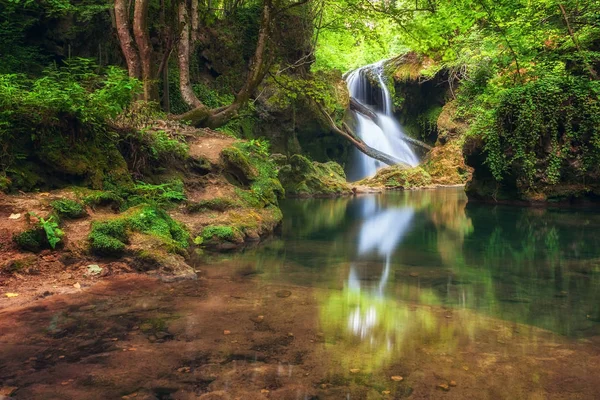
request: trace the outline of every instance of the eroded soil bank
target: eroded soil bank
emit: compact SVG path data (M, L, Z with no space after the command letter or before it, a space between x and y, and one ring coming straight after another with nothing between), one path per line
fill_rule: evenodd
M348 322L333 315L328 323L322 314L323 299L341 294L339 289L314 288L278 283L265 279L251 266L230 266L222 264L217 267L202 267L199 280L168 283L135 274L110 277L92 287L70 294L57 295L20 306L9 306L0 311L0 385L4 394L20 399L386 399L409 397L413 399L445 398L450 399L594 399L598 391L597 381L600 364L600 340L596 337L571 341L541 329L477 315L470 310L456 310L398 302L392 307L405 310L406 329L400 352L395 342L395 357L386 357L356 336L347 334ZM330 324L339 324L338 329L331 329Z

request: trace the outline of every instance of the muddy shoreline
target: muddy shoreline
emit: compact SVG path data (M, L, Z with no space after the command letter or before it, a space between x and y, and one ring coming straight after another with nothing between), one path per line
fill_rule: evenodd
M198 280L169 283L135 274L107 277L93 286L20 305L5 306L0 312L0 388L14 388L14 399L96 399L100 398L173 399L342 399L349 395L353 399L439 398L460 399L502 398L593 399L597 391L597 372L600 365L600 344L597 337L571 342L560 336L537 328L481 317L475 330L466 335L464 322L476 317L469 311L408 304L414 316L425 312L438 327L438 333L453 332L457 340L444 344L415 332L406 337L406 348L394 358L382 363L374 359L374 354L356 352L357 338L343 334L345 322L337 333L324 329L320 308L322 299L337 291L269 282L247 270L222 265L203 267Z

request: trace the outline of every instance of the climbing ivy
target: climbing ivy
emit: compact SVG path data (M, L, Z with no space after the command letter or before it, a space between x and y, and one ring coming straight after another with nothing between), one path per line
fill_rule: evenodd
M487 164L496 180L500 181L508 174L516 175L528 187L532 187L538 183L556 184L562 180L565 169L575 167L581 177L593 169L597 169L600 158L600 102L598 96L600 85L587 79L570 76L551 76L505 90L498 97L498 104L479 119L473 130L477 134L481 134L485 141Z

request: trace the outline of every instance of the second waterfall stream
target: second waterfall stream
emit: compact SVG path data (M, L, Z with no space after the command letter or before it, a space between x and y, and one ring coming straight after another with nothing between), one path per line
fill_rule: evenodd
M377 118L373 119L358 112L353 112L356 118L356 133L368 146L397 158L412 166L418 165L419 159L408 143L402 139L405 135L400 125L393 115L393 108L392 99L383 77L383 61L362 67L351 72L347 75L346 80L350 96L373 111ZM386 164L359 152L356 166L350 174L351 179L359 179L375 175L376 171ZM379 85L373 85L369 79L377 80Z

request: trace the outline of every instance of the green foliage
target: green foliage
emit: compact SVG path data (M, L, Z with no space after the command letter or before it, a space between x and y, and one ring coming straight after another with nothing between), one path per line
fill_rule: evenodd
M93 207L102 206L111 206L116 209L120 208L125 204L125 200L121 196L116 193L112 191L93 191L93 192L83 197L83 204Z
M272 83L278 90L269 98L268 102L269 106L284 110L289 108L297 102L303 102L311 106L316 102L323 106L326 111L337 121L341 121L349 101L348 93L345 84L342 80L341 74L337 71L318 71L308 76L303 76L283 74L273 79Z
M19 247L25 250L36 252L49 247L54 249L64 235L64 233L60 228L55 216L50 216L45 219L34 213L29 213L30 216L34 216L38 220L37 227L27 230L13 237L13 239Z
M159 239L170 249L174 251L181 251L189 246L189 234L182 225L175 221L163 210L153 206L143 205L130 210L120 217L106 221L94 222L89 237L91 249L95 254L110 256L117 256L122 254L129 240L130 232L138 232L154 236Z
M79 202L73 200L67 199L63 199L54 201L50 204L56 213L61 217L70 218L74 219L83 217L87 215L84 206Z
M517 175L524 186L531 187L541 183L555 184L562 180L564 171L575 165L580 176L597 169L600 161L600 114L599 85L584 78L577 78L570 76L549 76L505 91L498 96L497 105L477 121L472 133L484 136L487 155L487 163L496 180L501 181L506 174Z
M47 69L44 77L31 80L22 75L10 74L0 75L0 174L5 174L13 180L13 186L19 189L19 183L36 182L44 179L38 176L33 179L21 179L22 172L29 165L35 165L43 162L48 168L38 170L53 177L52 171L76 177L84 177L90 186L100 188L105 180L125 181L129 179L124 161L115 147L119 137L107 129L107 123L128 105L137 89L138 83L130 79L124 71L110 66L104 75L94 73L96 67L87 59L70 60L63 68L52 67Z
M379 13L373 12L373 5L359 0L328 0L324 2L323 18L320 24L323 28L319 31L316 49L316 61L313 67L314 70L338 70L343 72L390 57L404 51L402 32L395 26L392 18L385 13Z
M127 196L127 206L129 207L145 203L163 207L186 200L183 183L180 179L176 179L166 183L155 185L142 182L136 183Z
M149 204L158 207L167 208L186 199L183 182L178 179L160 184L153 184L142 182L138 182L131 186L112 186L112 190L102 191L91 191L83 197L83 203L91 207L102 206L111 206L112 208L124 211L132 207L142 204Z

